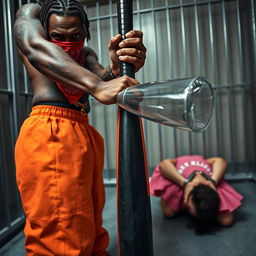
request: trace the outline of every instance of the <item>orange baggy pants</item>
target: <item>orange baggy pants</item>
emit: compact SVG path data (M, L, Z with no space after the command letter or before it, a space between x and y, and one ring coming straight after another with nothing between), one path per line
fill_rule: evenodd
M95 129L88 124L88 117L75 110L52 106L37 106L32 109L30 117L25 120L21 128L15 148L16 174L18 188L20 193L23 207L26 217L26 223L24 231L26 238L26 251L28 256L74 256L107 255L105 250L109 242L108 232L102 226L102 213L105 201L105 194L102 175L104 156L104 146L103 139Z

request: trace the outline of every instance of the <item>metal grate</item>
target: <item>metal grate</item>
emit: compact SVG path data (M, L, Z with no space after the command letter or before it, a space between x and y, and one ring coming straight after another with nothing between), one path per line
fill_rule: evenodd
M201 154L207 157L220 156L228 160L229 164L229 179L255 178L255 147L256 143L255 130L255 81L256 45L255 0L149 0L135 0L134 5L134 28L144 31L144 41L148 51L145 67L137 75L137 79L142 82L155 80L170 79L199 75L204 76L214 85L216 97L216 107L212 122L208 130L201 134L193 134L163 126L144 120L144 127L149 167L151 171L163 158L172 158L185 154ZM14 1L2 0L0 6L0 28L4 39L1 43L1 64L0 68L2 81L0 85L0 152L0 245L14 231L23 224L24 220L15 183L15 172L13 154L13 149L20 125L30 111L32 93L25 70L18 57L13 40L12 29L14 20L15 10L23 4L35 1L25 0ZM117 33L117 25L116 2L109 0L104 1L92 1L85 8L90 17L91 25L92 39L89 44L98 54L100 62L106 67L109 63L108 51L107 47L109 38ZM104 106L91 99L92 109L90 116L90 121L101 133L105 139L105 184L115 182L115 162L116 121L117 111L116 106Z
M148 51L147 61L143 70L137 74L137 79L142 82L166 79L171 79L201 75L207 78L214 86L216 98L216 106L212 122L208 130L201 134L194 134L177 130L167 127L160 126L149 121L144 121L144 127L147 147L148 163L151 170L164 158L173 158L180 155L189 154L201 154L207 157L220 156L228 160L230 179L243 175L251 175L255 161L255 142L253 110L254 106L253 100L254 96L253 83L253 66L255 55L255 50L253 46L255 39L253 27L255 23L254 16L254 1L225 0L198 1L194 0L187 1L183 0L170 1L166 0L158 1L134 1L134 28L144 31L144 41ZM116 33L116 3L109 0L107 4L100 4L97 0L94 6L85 7L90 18L91 24L92 39L88 45L96 51L102 64L107 66L109 62L107 47L109 38ZM106 180L115 178L115 148L116 106L102 106L92 99L93 110L90 116L91 122L104 135L106 147L105 176Z

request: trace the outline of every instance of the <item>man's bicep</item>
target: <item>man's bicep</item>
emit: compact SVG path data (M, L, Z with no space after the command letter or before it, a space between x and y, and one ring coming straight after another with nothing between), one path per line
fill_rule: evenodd
M40 8L42 8L37 4L27 4L23 6L17 11L16 18L16 20L14 26L14 33L15 39L20 50L25 54L26 54L30 47L32 47L31 43L32 44L34 40L39 40L46 41L46 35L44 30L40 22L39 17Z

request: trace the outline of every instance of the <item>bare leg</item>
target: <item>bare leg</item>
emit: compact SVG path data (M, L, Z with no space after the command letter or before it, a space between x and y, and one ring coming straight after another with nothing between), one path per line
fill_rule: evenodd
M167 205L166 201L164 201L161 197L161 203L160 201L161 208L165 217L167 218L171 218L175 216L176 214L176 212Z

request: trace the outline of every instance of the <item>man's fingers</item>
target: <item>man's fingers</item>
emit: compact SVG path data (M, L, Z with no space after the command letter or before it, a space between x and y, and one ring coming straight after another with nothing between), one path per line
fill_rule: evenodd
M140 65L144 63L144 59L140 59L136 57L128 56L120 56L119 59L120 60L124 62L127 62L133 64L135 66L142 66Z
M119 59L120 61L129 63L134 65L135 69L135 73L137 70L137 68L141 68L143 65L145 61L144 59L136 58L138 57L126 56L120 56Z
M132 30L128 32L127 32L125 36L127 37L125 38L138 37L142 39L143 37L143 32L136 30Z
M132 47L137 49L146 51L146 49L143 44L140 38L128 38L123 40L119 43L119 47L122 48L130 48Z
M109 50L115 50L119 48L118 44L119 44L122 38L120 34L119 34L115 36L111 38L111 39L108 46Z
M140 83L135 79L127 76L124 77L128 80L129 85L128 86L136 85Z
M137 48L125 48L121 49L116 52L118 56L131 56L136 57L140 59L145 59L146 55L145 51L136 49Z

